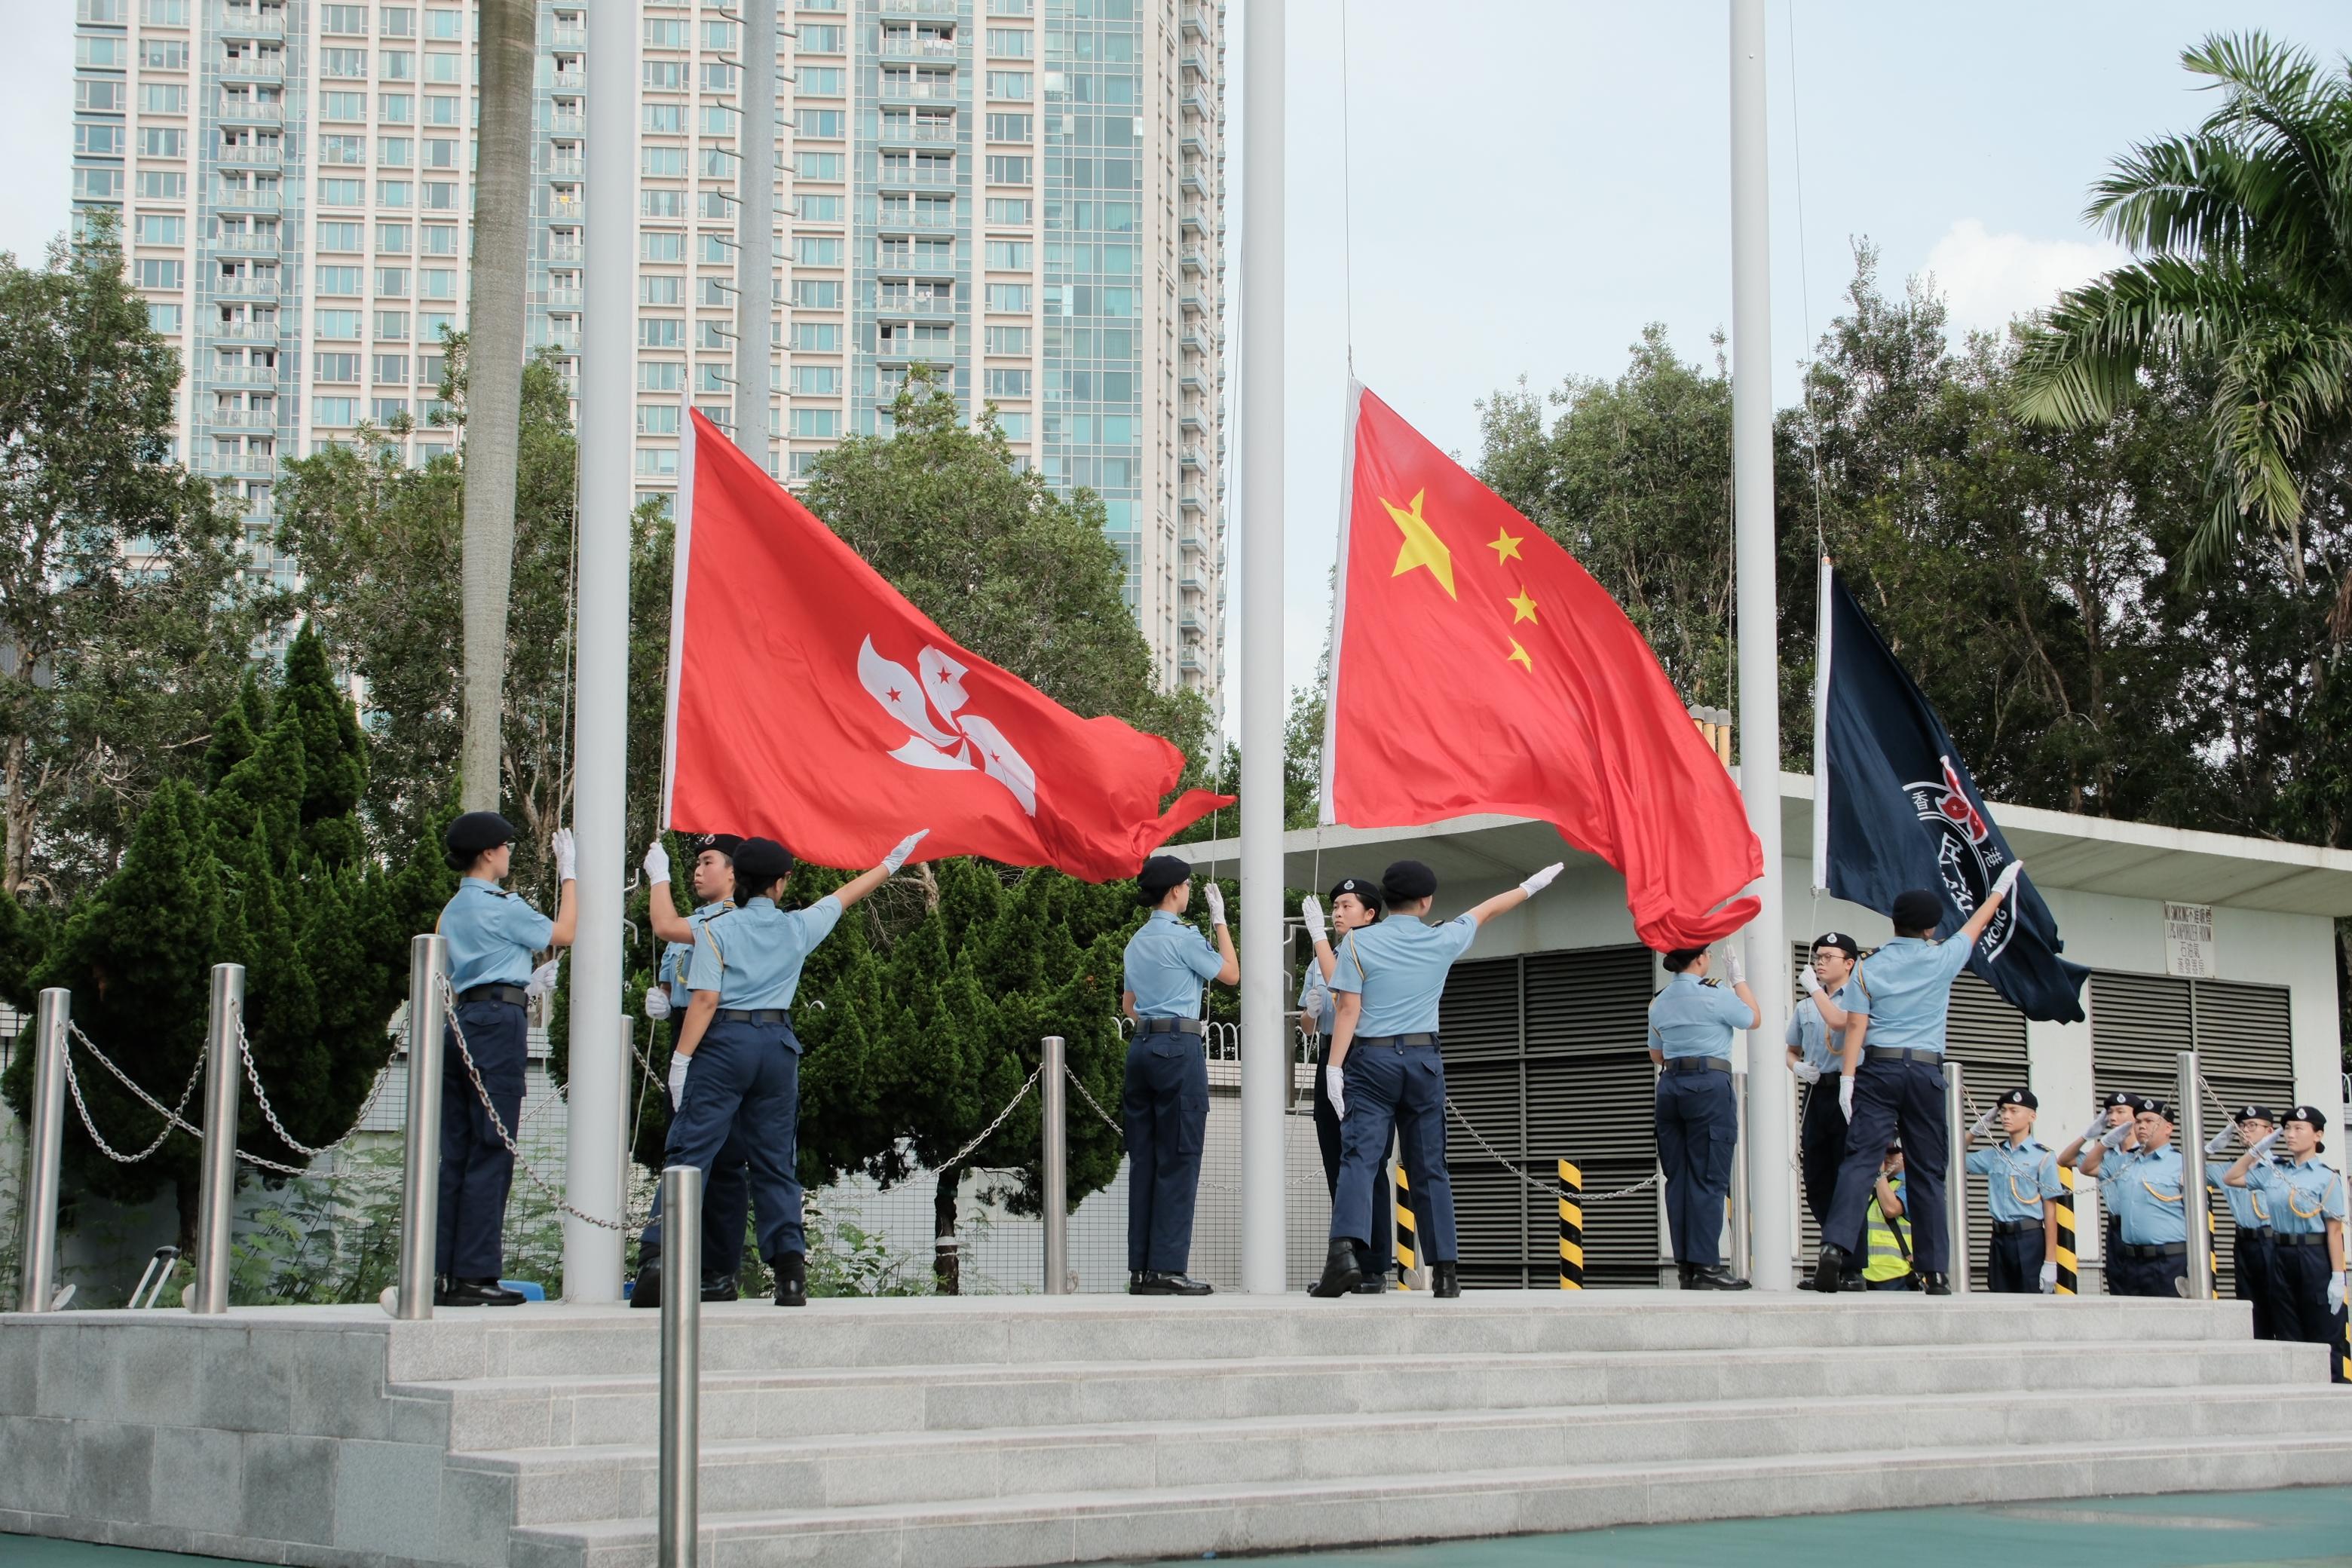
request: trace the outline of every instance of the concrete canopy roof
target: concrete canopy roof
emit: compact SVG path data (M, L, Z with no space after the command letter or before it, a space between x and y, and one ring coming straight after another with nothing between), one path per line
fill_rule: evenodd
M2352 852L2250 837L2179 829L1995 804L1992 816L2039 885L2129 899L2164 900L2318 916L2352 917ZM1290 830L1284 837L1286 883L1299 888L1325 882L1349 872L1373 875L1390 859L1412 858L1429 863L1443 879L1514 880L1555 859L1597 866L1598 858L1569 849L1549 824L1502 816L1473 816L1423 826L1368 829L1337 826ZM1808 774L1783 773L1780 777L1783 854L1790 861L1811 858L1812 781ZM1167 852L1229 876L1237 866L1238 838L1168 846Z

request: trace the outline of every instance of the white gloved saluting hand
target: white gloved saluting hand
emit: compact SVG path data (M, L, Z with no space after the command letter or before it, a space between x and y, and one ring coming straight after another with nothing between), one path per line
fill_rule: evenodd
M1328 936L1324 914L1317 898L1310 894L1302 899L1301 909L1302 922L1312 942L1318 943L1328 943Z
M2087 1142L2097 1141L2106 1128L2105 1115L2102 1113L2093 1119L2081 1134L2079 1142Z
M1990 1132L1997 1116L1997 1108L1984 1111L1970 1128L1968 1134L1969 1142L1984 1137Z
M668 1018L673 1011L670 994L666 987L656 984L648 987L644 999L643 1011L648 1019L657 1021Z
M561 961L560 957L551 960L533 970L525 986L526 996L531 998L543 996L553 990L558 981Z
M2263 1159L2280 1137L2283 1130L2274 1130L2253 1144L2250 1152L2257 1162Z
M2039 1291L2044 1294L2055 1294L2057 1267L2054 1261L2045 1261L2041 1267L2039 1278Z
M1840 1108L1846 1121L1851 1123L1854 1114L1854 1078L1850 1074L1841 1075L1839 1092Z
M2205 1145L2205 1152L2209 1155L2220 1155L2235 1133L2235 1126L2225 1123Z
M1213 926L1224 926L1228 923L1226 910L1221 887L1213 879L1202 883L1202 889Z
M668 882L671 879L671 867L667 850L657 837L648 847L641 863L649 883Z
M919 841L928 835L929 829L922 829L909 835L898 843L882 859L881 868L887 873L895 875L906 863Z
M1530 897L1547 888L1562 869L1565 863L1556 861L1536 872L1519 884L1519 890Z
M568 827L558 827L551 836L551 846L560 881L572 881L577 879L576 862L576 849L572 830Z
M1346 1110L1344 1092L1344 1079L1341 1068L1335 1066L1327 1066L1324 1069L1327 1098L1330 1100L1336 1115L1344 1120Z
M2133 1134L2136 1126L2133 1122L2127 1121L2108 1130L2099 1141L2109 1151L2119 1151L2123 1145Z

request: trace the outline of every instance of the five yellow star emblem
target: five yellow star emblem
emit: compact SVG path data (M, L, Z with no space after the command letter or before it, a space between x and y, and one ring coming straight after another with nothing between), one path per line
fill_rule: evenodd
M1525 536L1510 536L1506 529L1498 529L1498 537L1486 547L1497 551L1498 564L1506 561L1520 559L1519 545Z
M1408 508L1401 509L1382 497L1382 503L1404 536L1391 575L1396 577L1416 568L1427 568L1450 596L1456 597L1450 551L1421 514L1426 489L1415 492Z
M1507 657L1507 661L1521 663L1531 674L1532 670L1532 661L1530 657L1521 645L1515 639L1507 639L1510 644L1510 652Z
M1515 609L1514 625L1522 620L1532 622L1538 621L1536 603L1522 584L1518 595L1507 600Z

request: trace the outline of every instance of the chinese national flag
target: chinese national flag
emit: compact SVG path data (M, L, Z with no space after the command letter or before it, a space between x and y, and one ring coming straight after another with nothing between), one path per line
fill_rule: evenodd
M691 413L675 570L664 818L680 831L772 836L811 861L839 868L871 867L906 833L928 827L924 858L974 854L1011 864L1049 866L1095 882L1130 876L1170 836L1232 798L1191 790L1163 814L1158 802L1175 786L1185 760L1176 746L1111 718L1080 719L1015 677L961 649L698 413Z
M1732 899L1761 873L1761 854L1728 773L1702 738L1645 641L1611 596L1565 551L1421 436L1370 392L1357 387L1351 415L1351 498L1343 540L1331 716L1330 803L1334 821L1362 827L1413 826L1487 811L1550 821L1572 846L1598 856L1623 875L1636 932L1654 949L1702 945L1734 931L1759 910L1755 898Z

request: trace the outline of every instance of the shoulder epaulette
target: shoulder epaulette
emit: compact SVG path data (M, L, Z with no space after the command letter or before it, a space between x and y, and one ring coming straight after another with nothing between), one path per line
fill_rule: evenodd
M1720 988L1720 981L1712 977L1703 979L1698 982L1701 985L1712 988Z

